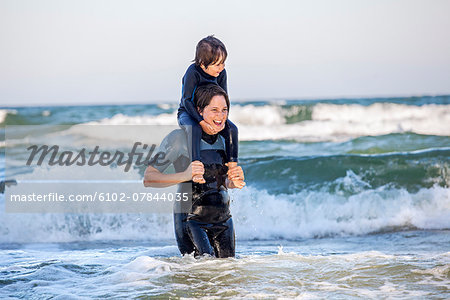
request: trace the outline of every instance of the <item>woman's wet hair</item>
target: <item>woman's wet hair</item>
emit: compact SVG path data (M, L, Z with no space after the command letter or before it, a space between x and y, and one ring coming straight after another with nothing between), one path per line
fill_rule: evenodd
M216 38L212 35L206 37L199 41L196 47L196 53L194 61L197 66L203 65L206 69L209 65L219 63L224 63L227 57L227 51L224 44L220 40Z
M195 98L197 107L200 112L202 112L203 111L205 107L209 105L213 97L219 95L224 96L228 110L230 108L230 104L228 96L225 90L220 87L220 86L213 84L207 84L209 85L200 86L195 92Z

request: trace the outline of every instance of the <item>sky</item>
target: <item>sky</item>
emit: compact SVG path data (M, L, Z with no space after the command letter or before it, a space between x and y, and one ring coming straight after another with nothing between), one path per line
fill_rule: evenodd
M181 78L194 57L196 44L203 37L213 34L225 43L229 54L226 65L230 98L236 100L305 99L450 94L450 0L327 0L227 1L205 0L200 1L98 0L0 0L0 106L178 102L181 94Z

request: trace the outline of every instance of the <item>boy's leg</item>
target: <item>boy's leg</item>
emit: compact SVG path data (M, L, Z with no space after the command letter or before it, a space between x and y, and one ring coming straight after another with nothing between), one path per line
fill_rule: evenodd
M226 150L228 162L238 162L238 129L236 125L229 120L227 120L226 123L225 128L219 133L224 137L226 145Z
M200 125L192 118L191 118L187 112L181 112L178 116L178 122L181 128L183 128L188 136L188 140L191 141L191 150L190 148L191 161L200 161L200 143L202 135L202 129Z

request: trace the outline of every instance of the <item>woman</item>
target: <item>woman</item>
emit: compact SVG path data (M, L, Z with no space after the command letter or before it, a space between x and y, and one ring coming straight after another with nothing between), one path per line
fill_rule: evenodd
M190 163L189 154L184 131L176 130L169 134L161 144L160 151L165 152L168 163L163 166L148 166L144 176L144 186L163 187L179 183L179 192L191 191L188 204L179 201L175 201L174 214L175 232L178 246L182 254L194 252L195 256L207 254L218 257L235 257L235 244L233 224L229 208L230 204L227 188L241 188L245 186L243 170L239 165L228 168L224 161L227 161L225 139L219 133L224 127L228 118L229 102L226 92L217 85L208 85L198 88L195 94L198 112L211 127L203 131L200 148L201 162L197 161ZM165 174L161 173L171 164L175 167L176 174ZM203 183L193 183L191 179L201 174L204 178Z

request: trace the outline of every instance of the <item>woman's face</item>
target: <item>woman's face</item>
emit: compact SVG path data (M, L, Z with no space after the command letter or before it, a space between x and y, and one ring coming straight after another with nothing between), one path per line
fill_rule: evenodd
M228 108L226 102L225 97L221 95L215 95L211 100L210 104L205 107L203 111L199 114L202 115L205 122L209 124L214 128L217 133L224 129L225 125L228 115Z

